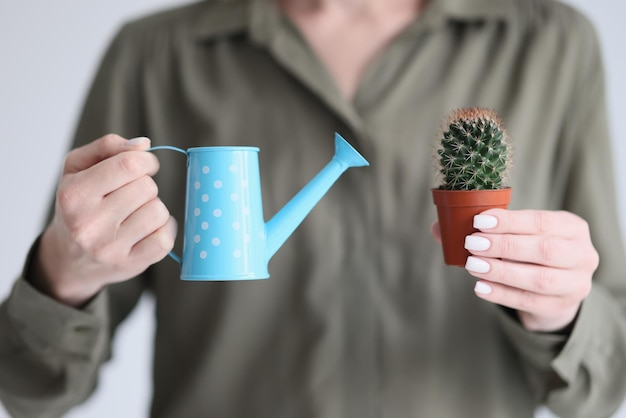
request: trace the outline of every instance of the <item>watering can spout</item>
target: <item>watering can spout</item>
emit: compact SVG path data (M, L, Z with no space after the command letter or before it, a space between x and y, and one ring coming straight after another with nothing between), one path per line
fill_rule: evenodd
M346 170L351 167L368 166L368 161L364 158L339 134L335 132L335 153L331 161L278 212L266 224L267 254L267 260L271 258L329 189L341 175Z

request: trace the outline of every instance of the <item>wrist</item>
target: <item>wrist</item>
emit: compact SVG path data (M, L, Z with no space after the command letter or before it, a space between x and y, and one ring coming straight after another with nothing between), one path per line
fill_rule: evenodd
M42 235L35 245L26 272L25 279L36 289L42 293L68 306L77 307L83 306L93 298L100 290L102 286L96 286L80 277L72 276L69 269L65 268L67 258L63 253L63 244L58 243L50 227Z

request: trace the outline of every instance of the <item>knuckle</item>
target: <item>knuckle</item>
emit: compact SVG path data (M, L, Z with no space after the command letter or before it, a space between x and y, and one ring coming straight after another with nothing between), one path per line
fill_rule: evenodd
M574 213L567 211L560 211L559 213L563 215L563 218L571 227L574 235L578 237L583 237L590 238L591 234L591 229L589 224L587 220L580 216Z
M580 292L576 292L578 293L568 295L567 297L563 297L559 299L553 309L557 311L564 312L571 311L575 307L579 307L582 302L586 297L586 295L584 295Z
M588 256L588 262L593 272L599 267L600 263L600 258L599 254L596 249L593 246L590 251L587 252Z
M514 256L516 251L515 250L514 245L510 238L506 236L502 236L500 240L500 246L501 250L502 258L512 259L516 258Z
M534 312L537 304L535 294L529 291L525 290L521 290L519 294L519 301L518 305L520 310L528 312Z
M140 187L142 192L142 196L145 196L149 198L155 198L158 194L158 187L155 181L151 177L146 175L140 179Z
M93 246L95 239L95 235L92 228L87 224L74 223L67 226L68 233L72 242L84 251L90 252Z
M139 177L140 174L142 174L142 169L141 162L134 153L130 152L125 152L117 155L117 163L118 169L132 177Z
M538 293L547 293L552 287L554 283L554 276L553 272L549 269L545 268L538 268L534 278L534 287Z
M535 225L536 230L540 235L544 235L549 229L549 222L548 217L546 212L542 211L535 211L534 213L534 217L533 221Z
M583 218L576 215L574 215L578 221L578 223L581 233L586 235L589 236L591 235L590 230L590 226L588 222Z
M557 251L555 247L554 241L547 237L542 237L539 241L538 249L539 253L539 257L542 262L547 264L551 262L555 257L555 252Z
M160 163L157 157L152 153L146 152L142 152L141 155L146 159L149 166L155 173L159 171L160 167Z
M159 199L155 199L151 209L152 214L151 215L152 219L153 219L161 226L165 224L168 220L170 216L170 213L165 204Z
M79 149L75 148L68 152L64 159L63 165L64 169L64 171L67 171L68 167L72 165L72 162L78 158L77 155L79 155Z
M174 245L174 237L171 236L165 228L160 228L154 235L154 244L161 254L165 255L173 249Z
M108 133L100 138L99 140L106 148L115 146L119 143L121 138L118 134Z
M69 184L65 183L60 186L57 191L57 203L62 212L67 213L73 213L77 211L81 206L86 197L84 191L79 184Z

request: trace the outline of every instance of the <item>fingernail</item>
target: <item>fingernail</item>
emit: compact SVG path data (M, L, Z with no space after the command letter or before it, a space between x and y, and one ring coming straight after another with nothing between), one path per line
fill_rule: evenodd
M472 272L479 273L487 273L490 269L490 265L486 262L481 259L477 258L478 257L469 256L466 261L465 269Z
M465 242L464 247L469 250L482 251L486 250L490 248L490 241L486 238L478 236L465 236Z
M473 221L473 227L477 229L490 229L496 227L498 223L498 219L496 217L489 215L475 215Z
M492 290L492 287L485 283L480 281L477 281L475 285L474 291L479 294L486 295L491 294Z
M146 137L135 137L137 138L130 139L126 141L125 146L135 146L141 144L146 141L150 143L150 139Z

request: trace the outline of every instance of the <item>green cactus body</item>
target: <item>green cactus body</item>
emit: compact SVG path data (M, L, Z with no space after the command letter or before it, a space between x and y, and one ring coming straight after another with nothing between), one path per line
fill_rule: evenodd
M448 130L444 131L437 151L440 165L439 169L443 179L443 183L440 188L448 190L474 190L497 189L506 188L505 182L509 171L510 152L506 133L501 127L499 117L490 109L474 108L455 110L448 118Z

